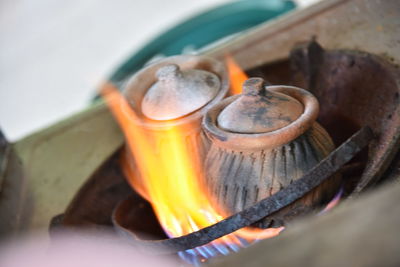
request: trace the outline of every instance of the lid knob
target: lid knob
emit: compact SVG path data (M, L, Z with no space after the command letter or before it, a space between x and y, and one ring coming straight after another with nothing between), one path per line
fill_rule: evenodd
M250 78L243 83L243 94L250 96L253 95L253 96L260 95L265 95L267 91L265 87L270 84L263 79L261 78Z
M159 82L160 81L172 81L178 79L182 77L182 73L178 65L174 64L170 64L172 65L167 65L163 67L162 67L156 72L156 76Z

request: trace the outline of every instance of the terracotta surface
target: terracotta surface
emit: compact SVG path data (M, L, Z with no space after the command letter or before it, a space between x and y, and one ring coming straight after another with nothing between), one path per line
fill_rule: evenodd
M264 133L246 134L229 132L222 129L218 126L217 119L219 115L224 109L228 105L241 96L233 96L223 100L208 112L203 120L203 127L216 145L226 148L241 151L257 151L262 148L273 148L287 143L296 138L310 128L318 116L319 106L317 99L310 93L297 87L289 86L268 86L268 91L285 94L295 99L304 106L304 112L294 121L285 127L272 131Z
M147 133L167 131L172 127L178 127L184 130L188 150L194 153L203 161L209 148L209 141L206 137L201 129L201 122L204 115L208 110L219 102L226 96L229 86L229 82L226 69L224 64L209 57L203 56L197 56L183 55L166 58L141 70L133 76L125 87L124 94L133 109L136 113L139 119L136 123L142 126ZM200 108L196 104L192 105L191 100L184 97L178 97L173 101L178 101L187 102L193 108L191 113L178 118L164 121L150 120L143 113L142 106L142 102L148 91L157 81L156 73L161 69L172 64L179 66L180 72L191 72L195 69L201 71L203 75L205 72L210 73L211 77L216 76L219 80L219 87L213 99ZM125 154L124 159L126 163L125 174L130 177L135 177L135 188L143 197L147 198L146 192L140 185L140 176L136 167L134 158L128 149L125 149ZM172 103L167 101L163 103L169 106L182 107L183 103ZM161 150L163 144L169 142L168 139L163 140L159 140L159 147ZM157 106L161 111L166 110L161 106ZM215 77L213 80L211 87L215 86ZM169 88L164 89L169 91ZM201 167L199 165L199 172Z
M241 96L224 108L218 116L217 121L220 128L227 131L239 133L262 133L274 131L284 127L288 125L298 118L303 112L303 105L294 98L284 94L267 90L265 81L261 78L251 78L244 83L243 88L244 93Z
M175 64L171 64L160 68L156 73L157 81L146 93L143 99L141 106L144 115L153 120L165 120L176 119L187 115L201 108L211 101L219 92L221 84L220 80L216 74L203 70L196 69L180 70L179 66Z
M203 121L203 126L212 143L205 162L206 179L204 184L216 206L225 215L231 215L244 209L264 198L272 195L288 185L293 181L299 178L330 153L334 148L333 142L326 131L315 121L318 114L318 102L312 94L300 88L285 86L270 86L265 89L275 93L284 94L297 100L294 104L301 103L305 111L296 119L289 124L279 129L264 133L245 134L228 132L220 128L217 122L217 118L227 106L241 98L241 96L229 97L208 112ZM331 198L338 189L339 176L327 181L298 201L264 220L259 226L264 227L280 225L291 218L305 213Z
M220 80L220 87L217 94L210 102L200 109L183 117L165 122L161 121L139 121L143 126L153 129L161 129L168 126L185 124L191 121L200 120L206 112L209 109L224 98L228 91L229 85L228 75L224 64L220 61L215 60L212 58L204 56L180 55L166 58L144 68L135 74L127 83L124 89L124 94L133 109L140 118L145 118L141 106L144 97L150 88L157 82L156 73L162 67L173 64L177 64L182 71L190 70L194 69L206 71L215 74Z

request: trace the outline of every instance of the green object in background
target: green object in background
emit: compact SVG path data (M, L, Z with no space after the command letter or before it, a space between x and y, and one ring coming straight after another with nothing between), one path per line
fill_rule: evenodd
M169 56L179 54L188 46L199 49L218 40L228 36L250 28L289 11L295 8L295 4L291 1L285 0L242 0L224 4L204 12L194 17L183 22L171 29L160 35L145 45L125 62L111 75L110 80L113 84L117 86L127 78L145 65L150 60L157 55Z

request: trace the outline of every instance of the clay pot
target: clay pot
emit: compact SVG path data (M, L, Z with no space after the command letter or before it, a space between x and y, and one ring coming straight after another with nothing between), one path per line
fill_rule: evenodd
M330 153L334 148L333 142L327 132L315 121L318 115L319 107L317 100L311 93L299 88L288 86L267 86L262 78L251 78L244 83L243 94L227 98L208 111L203 121L203 127L212 144L205 161L205 168L206 172L204 184L210 197L219 211L226 216L236 213L248 207L262 199L272 195L299 178ZM314 208L333 196L338 189L340 181L340 175L330 179L291 205L279 211L263 221L259 226L266 227L271 226L271 220L279 224Z
M179 127L184 133L188 150L199 156L202 163L209 148L209 141L201 130L201 122L206 111L221 101L227 94L229 87L229 82L226 69L224 64L211 58L203 56L182 55L170 57L144 68L133 76L126 85L124 95L140 120L135 122L150 134L155 133L160 136L172 127ZM140 179L133 156L126 148L124 170L131 182L135 180L135 188L143 197L147 198L145 190L140 184ZM159 140L159 146L165 144L168 140Z

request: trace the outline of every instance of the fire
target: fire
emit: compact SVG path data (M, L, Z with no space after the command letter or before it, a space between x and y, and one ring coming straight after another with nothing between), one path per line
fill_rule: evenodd
M134 157L141 179L126 171L130 184L141 193L150 201L157 216L166 233L172 237L181 236L211 225L223 219L221 215L217 213L201 188L200 181L202 174L200 168L201 164L198 156L190 152L183 136L189 129L183 127L171 127L163 131L150 134L141 127L138 117L121 94L111 86L106 86L101 92L107 104L118 122L125 136L127 145ZM216 240L214 244L229 243L239 243L239 237L249 242L259 239L276 236L283 228L259 229L242 229L232 234ZM124 169L127 170L127 159L123 160Z
M248 79L248 77L245 72L241 69L232 56L226 53L225 58L231 82L230 94L233 95L240 94L242 91L242 86L244 82L244 81Z
M216 210L207 197L206 191L201 187L203 176L202 163L199 157L187 143L185 134L194 130L188 126L173 126L157 131L150 131L143 128L144 118L139 118L123 96L112 85L108 84L101 91L102 95L125 135L127 149L129 149L130 154L125 154L121 161L123 169L132 187L150 202L159 221L166 233L171 237L176 237L185 235L216 223L224 218ZM280 233L284 228L257 229L248 227L237 231L212 242L210 244L180 253L182 258L196 265L206 259L219 254L227 254L231 251L235 251L256 240L274 237ZM231 94L240 94L243 82L247 79L247 75L239 67L231 56L227 55L226 59L231 81ZM322 213L330 209L339 202L342 192L341 190ZM131 167L133 158L135 163L134 168ZM141 174L133 173L137 170Z
M319 214L323 214L329 211L338 205L340 201L343 194L343 187L340 188L340 189L333 198L326 206L323 210L319 212Z

